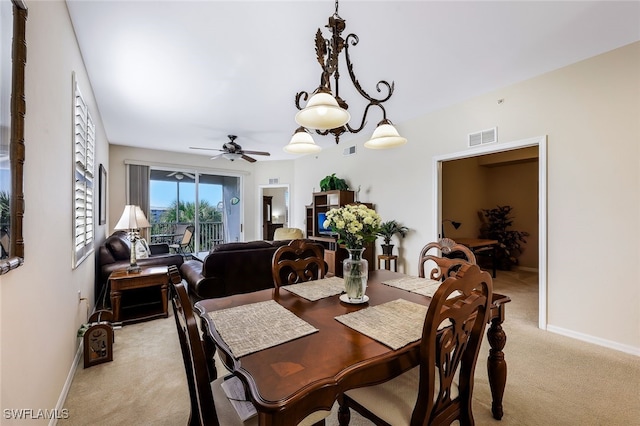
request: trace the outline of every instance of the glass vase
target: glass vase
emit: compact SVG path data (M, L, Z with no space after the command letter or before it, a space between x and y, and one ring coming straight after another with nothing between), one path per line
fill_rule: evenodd
M368 277L368 261L362 257L365 248L355 249L348 249L349 257L343 261L343 276L345 288L345 291L350 302L355 303L363 303L365 295Z

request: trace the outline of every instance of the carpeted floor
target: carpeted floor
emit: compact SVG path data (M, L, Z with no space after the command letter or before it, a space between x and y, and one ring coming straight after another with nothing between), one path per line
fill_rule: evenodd
M493 419L490 412L490 394L486 372L487 341L483 342L477 367L474 394L474 414L477 425L498 425L537 426L565 425L640 426L640 358L537 329L537 275L527 272L498 272L498 278L494 280L494 291L509 295L513 300L506 307L507 319L504 325L507 336L505 355L508 366L508 377L504 400L505 417L499 422ZM58 422L61 426L82 425L186 425L189 413L189 395L174 320L170 318L126 326L115 332L114 361L85 369L79 365L64 407L69 410L69 418ZM351 425L358 426L371 424L353 413ZM328 426L338 425L335 410L326 422Z

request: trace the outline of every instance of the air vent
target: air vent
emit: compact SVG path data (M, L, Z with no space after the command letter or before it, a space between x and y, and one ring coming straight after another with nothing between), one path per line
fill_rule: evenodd
M269 178L269 184L271 185L280 183L279 182L279 178Z
M356 147L355 145L344 149L343 152L343 154L344 156L353 155L356 153Z
M480 131L475 133L468 134L468 141L469 147L473 147L478 146L482 144L497 142L497 127L493 127L495 128Z

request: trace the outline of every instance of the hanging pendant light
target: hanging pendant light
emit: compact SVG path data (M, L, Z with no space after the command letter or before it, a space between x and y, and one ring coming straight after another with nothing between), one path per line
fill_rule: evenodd
M350 48L357 45L359 40L358 36L352 33L343 38L342 34L346 27L346 21L338 15L338 0L335 0L335 13L329 17L327 27L331 34L326 39L322 34L322 29L318 29L315 36L315 48L317 60L321 67L320 86L311 94L305 91L297 92L295 99L295 105L299 111L294 118L296 122L307 129L313 130L320 135L332 134L337 145L342 134L347 133L355 134L361 131L365 127L367 115L372 107L378 107L382 112L383 119L374 133L373 138L364 145L369 148L378 149L390 148L404 144L408 141L399 135L397 131L386 117L386 111L383 104L392 96L394 89L394 84L381 79L376 85L376 91L382 95L376 98L370 95L363 89L355 75L354 68L349 52ZM348 111L348 104L340 96L339 90L340 86L339 82L340 76L339 66L341 62L345 62L350 80L358 94L367 102L360 124L349 125L351 115ZM308 99L307 105L301 104ZM342 53L344 58L339 58Z
M406 138L400 136L397 130L393 125L390 120L385 119L379 122L370 140L364 143L364 146L371 149L387 149L403 145L407 142Z
M295 132L290 141L283 149L286 152L294 154L307 154L320 152L322 148L316 144L312 137L304 127L299 127Z
M328 89L320 87L316 90L308 102L305 108L297 113L295 117L295 121L302 126L309 129L326 130L338 128L346 124L350 118L349 112L345 109L341 108L336 100Z

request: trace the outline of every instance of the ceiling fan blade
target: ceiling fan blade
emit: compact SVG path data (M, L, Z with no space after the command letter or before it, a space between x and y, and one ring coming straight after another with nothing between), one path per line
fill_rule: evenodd
M219 151L223 151L223 150L212 148L195 147L189 147L189 149L200 150L210 150Z
M242 154L241 158L247 161L252 163L257 161L257 160L244 154Z
M213 160L219 158L223 155L222 153L220 154L215 155L209 159Z
M245 154L260 155L270 156L270 154L269 152L259 151L243 150L242 152Z

